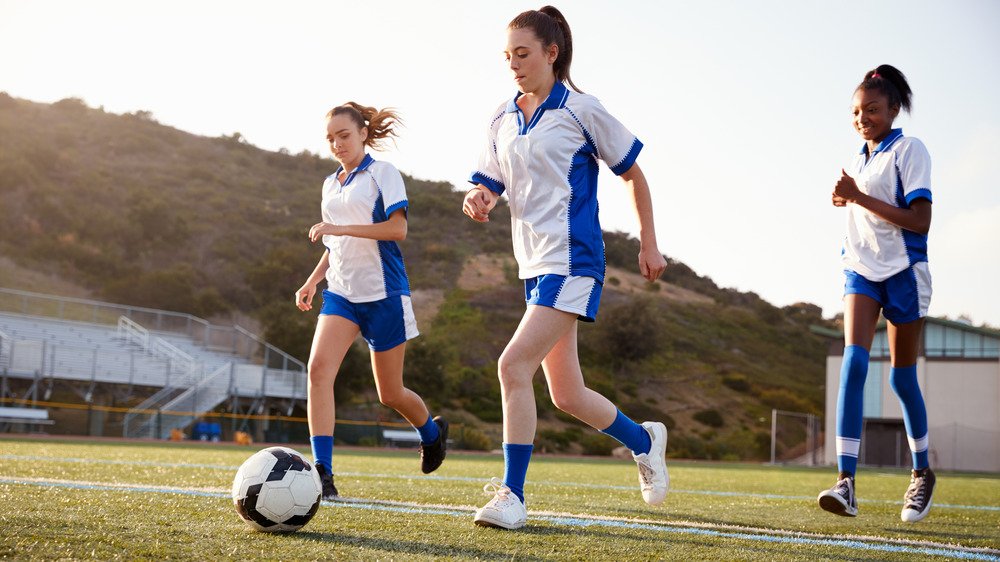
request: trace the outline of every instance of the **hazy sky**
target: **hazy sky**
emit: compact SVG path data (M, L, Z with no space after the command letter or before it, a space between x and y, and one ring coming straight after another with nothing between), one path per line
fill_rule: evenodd
M839 255L846 217L828 202L834 182L862 142L850 125L850 96L865 71L883 62L898 66L914 88L914 114L896 121L906 134L923 139L933 158L934 217L928 245L934 285L931 315L965 316L1000 327L1000 185L1000 1L759 1L746 2L584 1L558 2L574 33L573 79L582 90L595 95L646 144L638 160L652 187L660 250L724 286L753 291L779 306L805 300L822 306L827 317L841 311L842 278ZM399 109L407 123L397 149L376 155L415 177L462 185L477 161L491 112L515 91L503 58L506 24L521 10L541 7L538 2L412 1L381 0L302 2L219 1L0 1L0 92L45 103L73 96L116 113L148 109L159 122L208 137L239 132L260 148L327 153L323 117L328 108L348 100ZM606 228L637 232L637 224L619 180L604 168L600 185L601 220ZM321 178L316 177L317 215Z

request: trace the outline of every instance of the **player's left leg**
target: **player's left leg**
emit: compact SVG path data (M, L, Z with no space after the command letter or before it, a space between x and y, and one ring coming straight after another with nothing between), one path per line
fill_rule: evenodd
M422 397L403 385L403 370L406 342L384 351L371 351L372 366L378 395L382 404L394 409L408 421L419 432L421 439L422 473L430 473L437 469L442 463L446 454L448 423L440 415L432 419Z
M916 362L924 318L901 324L888 323L888 335L892 362L890 384L900 400L909 444L913 461L913 468L909 486L904 496L904 504L901 514L901 519L906 522L920 521L929 513L936 481L935 475L929 466L928 451L928 423L925 403L918 383Z
M666 427L661 422L645 422L640 425L623 414L610 400L586 386L578 359L577 328L575 323L547 354L542 364L553 403L556 407L617 440L630 449L638 466L640 487L644 500L651 505L658 505L664 500L669 486L669 477L665 462L665 451L667 436Z

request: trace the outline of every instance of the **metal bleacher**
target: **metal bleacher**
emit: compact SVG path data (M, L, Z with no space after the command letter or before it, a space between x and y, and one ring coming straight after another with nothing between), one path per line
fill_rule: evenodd
M6 389L8 378L33 380L37 384L63 381L88 384L91 391L100 383L159 389L125 415L124 436L166 438L172 429L184 427L229 399L261 399L305 400L307 390L305 365L239 326L218 326L188 314L47 295L0 288L0 368ZM90 401L91 392L86 392L85 400Z

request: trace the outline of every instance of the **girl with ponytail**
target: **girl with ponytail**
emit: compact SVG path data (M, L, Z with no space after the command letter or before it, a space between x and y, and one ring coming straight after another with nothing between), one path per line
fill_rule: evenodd
M312 345L308 367L308 420L315 463L323 484L323 499L331 500L339 496L333 480L334 382L344 357L360 332L370 347L372 366L380 401L400 413L420 434L421 469L424 474L437 470L445 457L449 423L439 416L432 419L422 398L402 384L405 343L418 335L405 268L397 242L406 238L408 201L402 176L392 164L374 160L364 148L383 149L385 140L394 137L400 121L396 112L350 102L332 109L327 115L326 137L332 152L341 165L322 185L322 222L313 225L307 234L311 242L322 242L326 249L310 277L295 294L295 303L301 311L311 310L318 283L324 279L328 287L322 291L322 305Z
M669 482L665 463L666 429L662 423L650 421L639 424L623 414L610 400L586 386L579 364L577 346L577 321L595 321L605 273L604 249L596 198L598 159L623 178L634 203L640 227L639 271L649 282L658 278L667 265L657 246L649 187L636 160L643 144L592 96L581 93L569 77L573 51L571 28L557 8L548 6L519 14L508 25L506 58L518 91L494 112L480 161L470 180L475 187L466 194L462 211L473 220L486 223L501 194L509 194L514 252L525 287L526 313L498 362L503 404L505 469L503 479L495 478L484 488L492 499L474 515L475 524L510 529L522 527L526 521L524 486L537 420L531 379L541 364L554 406L621 442L631 450L638 465L640 487L644 501L655 506L664 500Z
M910 111L912 91L904 75L891 65L882 65L866 73L853 95L853 125L865 142L833 188L832 205L846 209L847 227L842 257L846 277L844 322L845 344L838 401L836 446L839 472L837 484L819 495L818 502L823 509L842 516L856 516L855 475L862 434L864 385L869 366L869 354L880 313L886 318L891 358L890 384L900 400L913 462L911 479L900 516L904 522L918 522L929 513L936 478L929 466L927 413L917 378L917 360L922 330L932 291L927 258L927 239L931 221L931 161L927 149L918 138L904 136L901 129L891 127L900 110Z

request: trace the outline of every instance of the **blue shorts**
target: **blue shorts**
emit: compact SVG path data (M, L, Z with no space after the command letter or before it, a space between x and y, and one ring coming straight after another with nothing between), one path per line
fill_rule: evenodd
M419 335L417 328L410 297L406 295L393 296L378 301L362 303L353 303L339 295L324 289L322 294L323 302L320 314L341 316L357 324L370 349L377 352L389 350Z
M874 282L849 269L845 269L845 294L859 294L867 296L878 302L882 307L883 316L894 324L903 324L915 321L927 315L931 294L931 279L927 262L919 262L881 282Z
M597 314L602 290L602 283L593 277L575 276L565 276L554 274L547 274L524 280L526 304L544 306L570 313L577 314L580 320L588 322L594 322Z

